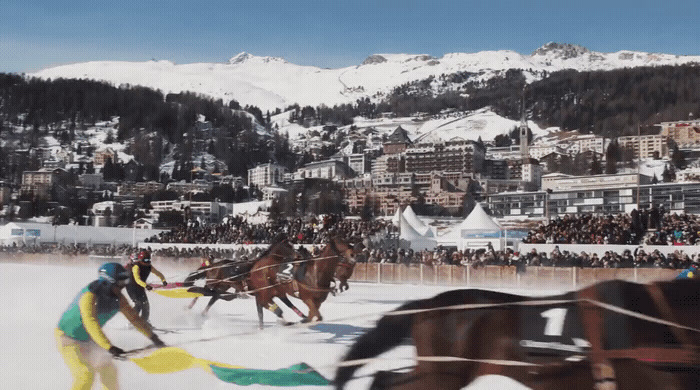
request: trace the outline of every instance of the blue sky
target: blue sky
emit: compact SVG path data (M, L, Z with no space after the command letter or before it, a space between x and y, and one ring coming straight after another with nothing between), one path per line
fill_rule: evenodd
M180 63L205 62L224 62L242 50L256 55L283 57L293 63L333 68L358 64L372 53L409 53L441 56L445 53L508 49L527 54L548 41L580 44L596 51L611 52L623 49L678 54L700 55L700 4L697 0L633 1L581 1L569 6L568 1L472 1L417 1L413 0L337 1L331 0L309 1L162 0L62 1L2 0L0 4L0 72L29 72L56 65L94 60L146 61L152 59L165 59Z

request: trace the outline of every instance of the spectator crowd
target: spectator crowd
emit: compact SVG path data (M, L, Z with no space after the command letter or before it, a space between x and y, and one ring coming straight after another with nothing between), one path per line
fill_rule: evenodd
M609 251L599 257L596 253L560 251L558 246L549 253L532 250L526 253L520 253L509 248L500 252L491 247L475 250L438 247L434 250L417 251L398 248L397 228L389 221L379 219L371 221L344 219L332 214L318 218L286 220L282 219L260 224L252 224L240 218L230 218L219 224L204 225L194 221L147 239L145 243L236 244L268 244L282 232L294 244L312 245L312 252L320 249L330 235L339 235L349 242L362 243L362 250L355 255L358 262L379 263L474 266L492 265L622 268L645 267L672 268L685 268L696 258L678 250L666 255L657 250L646 252L640 247L633 251L626 250L621 253ZM567 244L688 245L700 244L700 221L697 216L688 214L666 214L661 208L627 215L605 216L584 215L576 217L567 215L539 225L533 229L523 241L527 243ZM44 253L68 256L87 255L91 256L128 257L139 249L128 245L108 246L62 245L14 245L0 247L0 254ZM198 258L230 259L243 261L256 258L264 248L253 245L230 249L216 249L203 245L181 249L174 247L154 250L154 256L177 259Z
M566 215L560 218L553 219L534 228L523 241L527 243L568 244L605 244L638 245L643 243L647 245L700 245L700 220L697 215L687 214L668 214L661 208L654 208L650 210L634 211L629 214L625 214L602 216L585 215L577 216Z

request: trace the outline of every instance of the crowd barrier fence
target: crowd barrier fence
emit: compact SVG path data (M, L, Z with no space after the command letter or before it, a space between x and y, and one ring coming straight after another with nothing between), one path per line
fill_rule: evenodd
M526 267L525 272L517 273L515 266L498 266L492 265L475 268L470 266L441 265L431 266L420 264L405 265L401 264L357 263L350 281L377 283L410 284L451 286L472 287L540 289L575 289L606 280L621 279L643 283L673 279L681 270L653 268L617 268L536 267L532 266Z
M681 270L654 268L593 268L528 266L523 273L516 273L516 266L503 266L489 265L476 268L471 266L442 265L430 266L423 264L356 263L354 271L350 281L376 283L433 285L463 287L513 288L555 290L580 288L604 280L621 279L643 283L673 279ZM0 261L19 263L62 265L74 265L89 264L96 267L103 263L113 261L124 264L129 260L124 256L73 255L47 254L3 253L0 257ZM154 256L153 261L156 266L165 266L182 270L185 275L199 267L202 259L197 257L181 258Z

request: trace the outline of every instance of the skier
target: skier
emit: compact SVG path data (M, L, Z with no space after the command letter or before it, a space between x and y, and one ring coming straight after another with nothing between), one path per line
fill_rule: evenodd
M127 293L134 303L134 308L141 316L144 320L148 321L150 312L150 305L145 291L153 288L147 284L146 281L151 272L161 279L163 286L167 286L167 281L161 272L151 265L151 256L149 250L142 250L137 257L137 261L129 265L129 282L126 287Z
M114 346L104 334L101 327L119 311L142 333L158 347L163 347L164 344L145 321L141 319L121 292L128 280L128 273L122 265L117 263L107 263L99 268L98 279L84 287L62 315L55 330L55 334L59 350L70 369L74 379L72 390L89 390L92 386L95 373L99 373L103 389L110 390L118 390L117 372L111 357L120 358L125 352L121 348Z

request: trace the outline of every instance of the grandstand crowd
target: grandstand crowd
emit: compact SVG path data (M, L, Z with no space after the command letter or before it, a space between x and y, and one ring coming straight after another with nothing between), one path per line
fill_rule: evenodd
M220 224L210 225L203 225L196 221L191 221L187 224L150 238L145 242L158 243L188 243L211 244L265 244L281 233L285 234L293 244L320 244L325 242L330 234L338 234L347 239L365 238L379 233L388 234L397 230L390 222L383 220L364 221L358 220L347 220L335 215L327 215L321 218L313 218L308 221L304 221L299 218L291 220L284 219L260 224L252 224L239 217L230 218Z
M586 215L574 216L567 215L539 225L528 233L528 236L524 239L524 243L571 244L608 244L637 245L641 244L652 245L700 245L700 220L697 215L687 214L668 214L661 208L653 208L649 210L635 211L629 214L601 216Z

